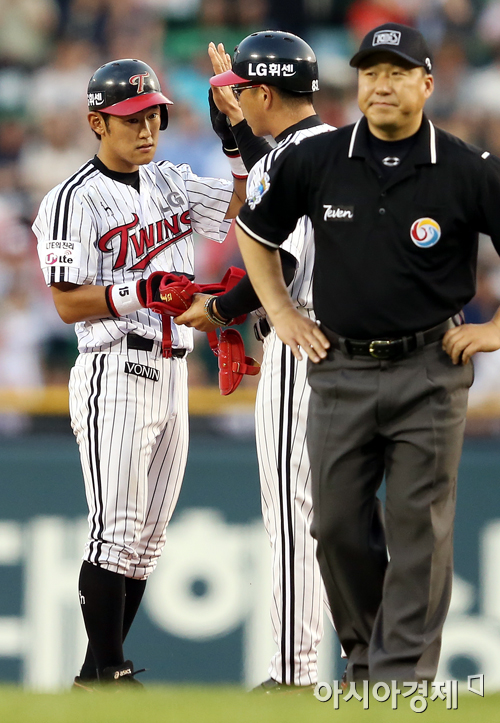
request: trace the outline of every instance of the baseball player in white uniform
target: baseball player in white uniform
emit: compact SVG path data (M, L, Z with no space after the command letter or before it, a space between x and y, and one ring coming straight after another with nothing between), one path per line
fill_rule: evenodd
M70 376L70 420L79 445L89 512L89 534L80 575L79 596L89 641L86 659L74 685L89 689L97 681L138 685L132 662L124 659L123 642L139 606L147 579L155 567L165 542L165 529L176 505L184 472L188 446L187 354L193 349L192 329L172 324L146 307L146 279L155 271L174 272L194 278L193 230L220 243L241 203L230 181L197 177L187 165L175 166L168 161L152 162L159 134L168 124L167 104L154 71L142 61L126 59L108 63L96 71L88 85L89 124L101 141L98 154L44 197L33 227L38 240L39 257L46 283L51 287L56 308L64 321L75 324L80 354ZM171 334L171 353L166 355L163 339Z
M309 461L306 443L306 423L310 389L306 379L307 357L298 362L289 348L279 340L261 308L257 313L256 334L265 343L256 403L256 436L264 523L271 542L273 597L271 615L277 649L269 668L269 678L256 689L269 693L308 690L317 683L317 647L323 633L323 604L326 599L316 557L316 544L310 533L312 510ZM267 181L267 170L286 147L310 136L334 130L331 126L321 123L312 106L312 92L319 88L316 59L312 50L303 40L289 33L265 31L249 35L237 47L232 64L221 46L208 48L216 74L209 82L219 88L231 85L240 105L235 103L232 93L216 96L220 109L228 116L245 164L250 168L257 155L261 157L250 170L247 185L247 202L257 204ZM282 247L295 262L290 275L286 255L282 260L284 274L292 297L304 314L314 319L312 304L312 274L314 262L314 245L310 220L304 216ZM237 286L233 291L217 298L212 309L222 319L228 319L261 306L256 296L237 296ZM176 320L208 331L202 316L203 297ZM253 141L249 125L256 136L273 135L278 143L274 150L266 143L260 146Z

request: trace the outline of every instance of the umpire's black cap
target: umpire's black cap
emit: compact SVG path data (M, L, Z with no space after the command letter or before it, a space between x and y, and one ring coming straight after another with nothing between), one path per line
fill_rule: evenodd
M363 60L369 56L381 52L390 52L404 59L415 66L423 66L428 73L432 73L432 55L425 39L419 31L411 27L395 23L386 23L371 30L363 39L358 51L349 62L352 67L359 67Z

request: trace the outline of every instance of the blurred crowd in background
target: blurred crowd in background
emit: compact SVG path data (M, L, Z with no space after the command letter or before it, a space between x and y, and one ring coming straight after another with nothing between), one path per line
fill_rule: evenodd
M43 195L96 153L97 143L87 124L86 91L89 78L99 65L115 58L136 57L148 62L158 73L165 93L172 99L169 128L161 136L157 157L190 164L198 175L229 177L229 168L210 125L207 99L208 79L212 73L207 53L208 42L223 42L229 53L249 32L271 28L295 32L308 41L317 54L320 71L320 92L315 94L316 108L324 121L337 126L357 121L356 73L347 62L367 30L389 20L415 26L424 33L434 53L435 92L426 109L434 122L465 140L500 156L500 0L0 0L0 388L65 383L77 349L74 331L59 320L40 272L31 225ZM490 319L500 301L500 262L488 239L481 239L477 295L466 311L468 320L481 322ZM197 279L203 282L219 279L229 264L240 262L234 239L222 246L197 238ZM477 359L473 402L500 390L499 356ZM213 383L217 367L205 341L200 338L190 366L193 383Z

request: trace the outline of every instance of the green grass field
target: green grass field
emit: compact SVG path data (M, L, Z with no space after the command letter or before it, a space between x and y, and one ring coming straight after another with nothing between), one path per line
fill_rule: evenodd
M364 710L361 703L353 699L346 703L341 700L339 710L334 710L332 702L321 703L312 696L272 696L247 693L236 687L152 686L143 692L102 692L90 694L69 692L56 695L27 693L16 687L2 686L0 690L0 723L151 723L274 723L319 723L335 721L342 723L385 723L394 721L398 723L423 720L427 723L500 723L500 693L482 698L466 692L458 694L458 710L447 710L443 700L430 701L427 710L418 714L411 710L408 700L400 697L398 709L393 711L390 704L371 701L369 710Z

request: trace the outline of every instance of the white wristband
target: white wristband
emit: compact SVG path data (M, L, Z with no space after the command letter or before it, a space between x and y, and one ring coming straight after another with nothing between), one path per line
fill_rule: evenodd
M235 178L242 179L246 179L248 175L248 171L246 169L241 156L237 155L239 156L233 157L228 157L228 159L232 174Z
M138 281L133 281L120 284L116 284L111 287L109 295L109 299L113 310L117 316L123 316L143 308L143 305L140 300L137 290Z

